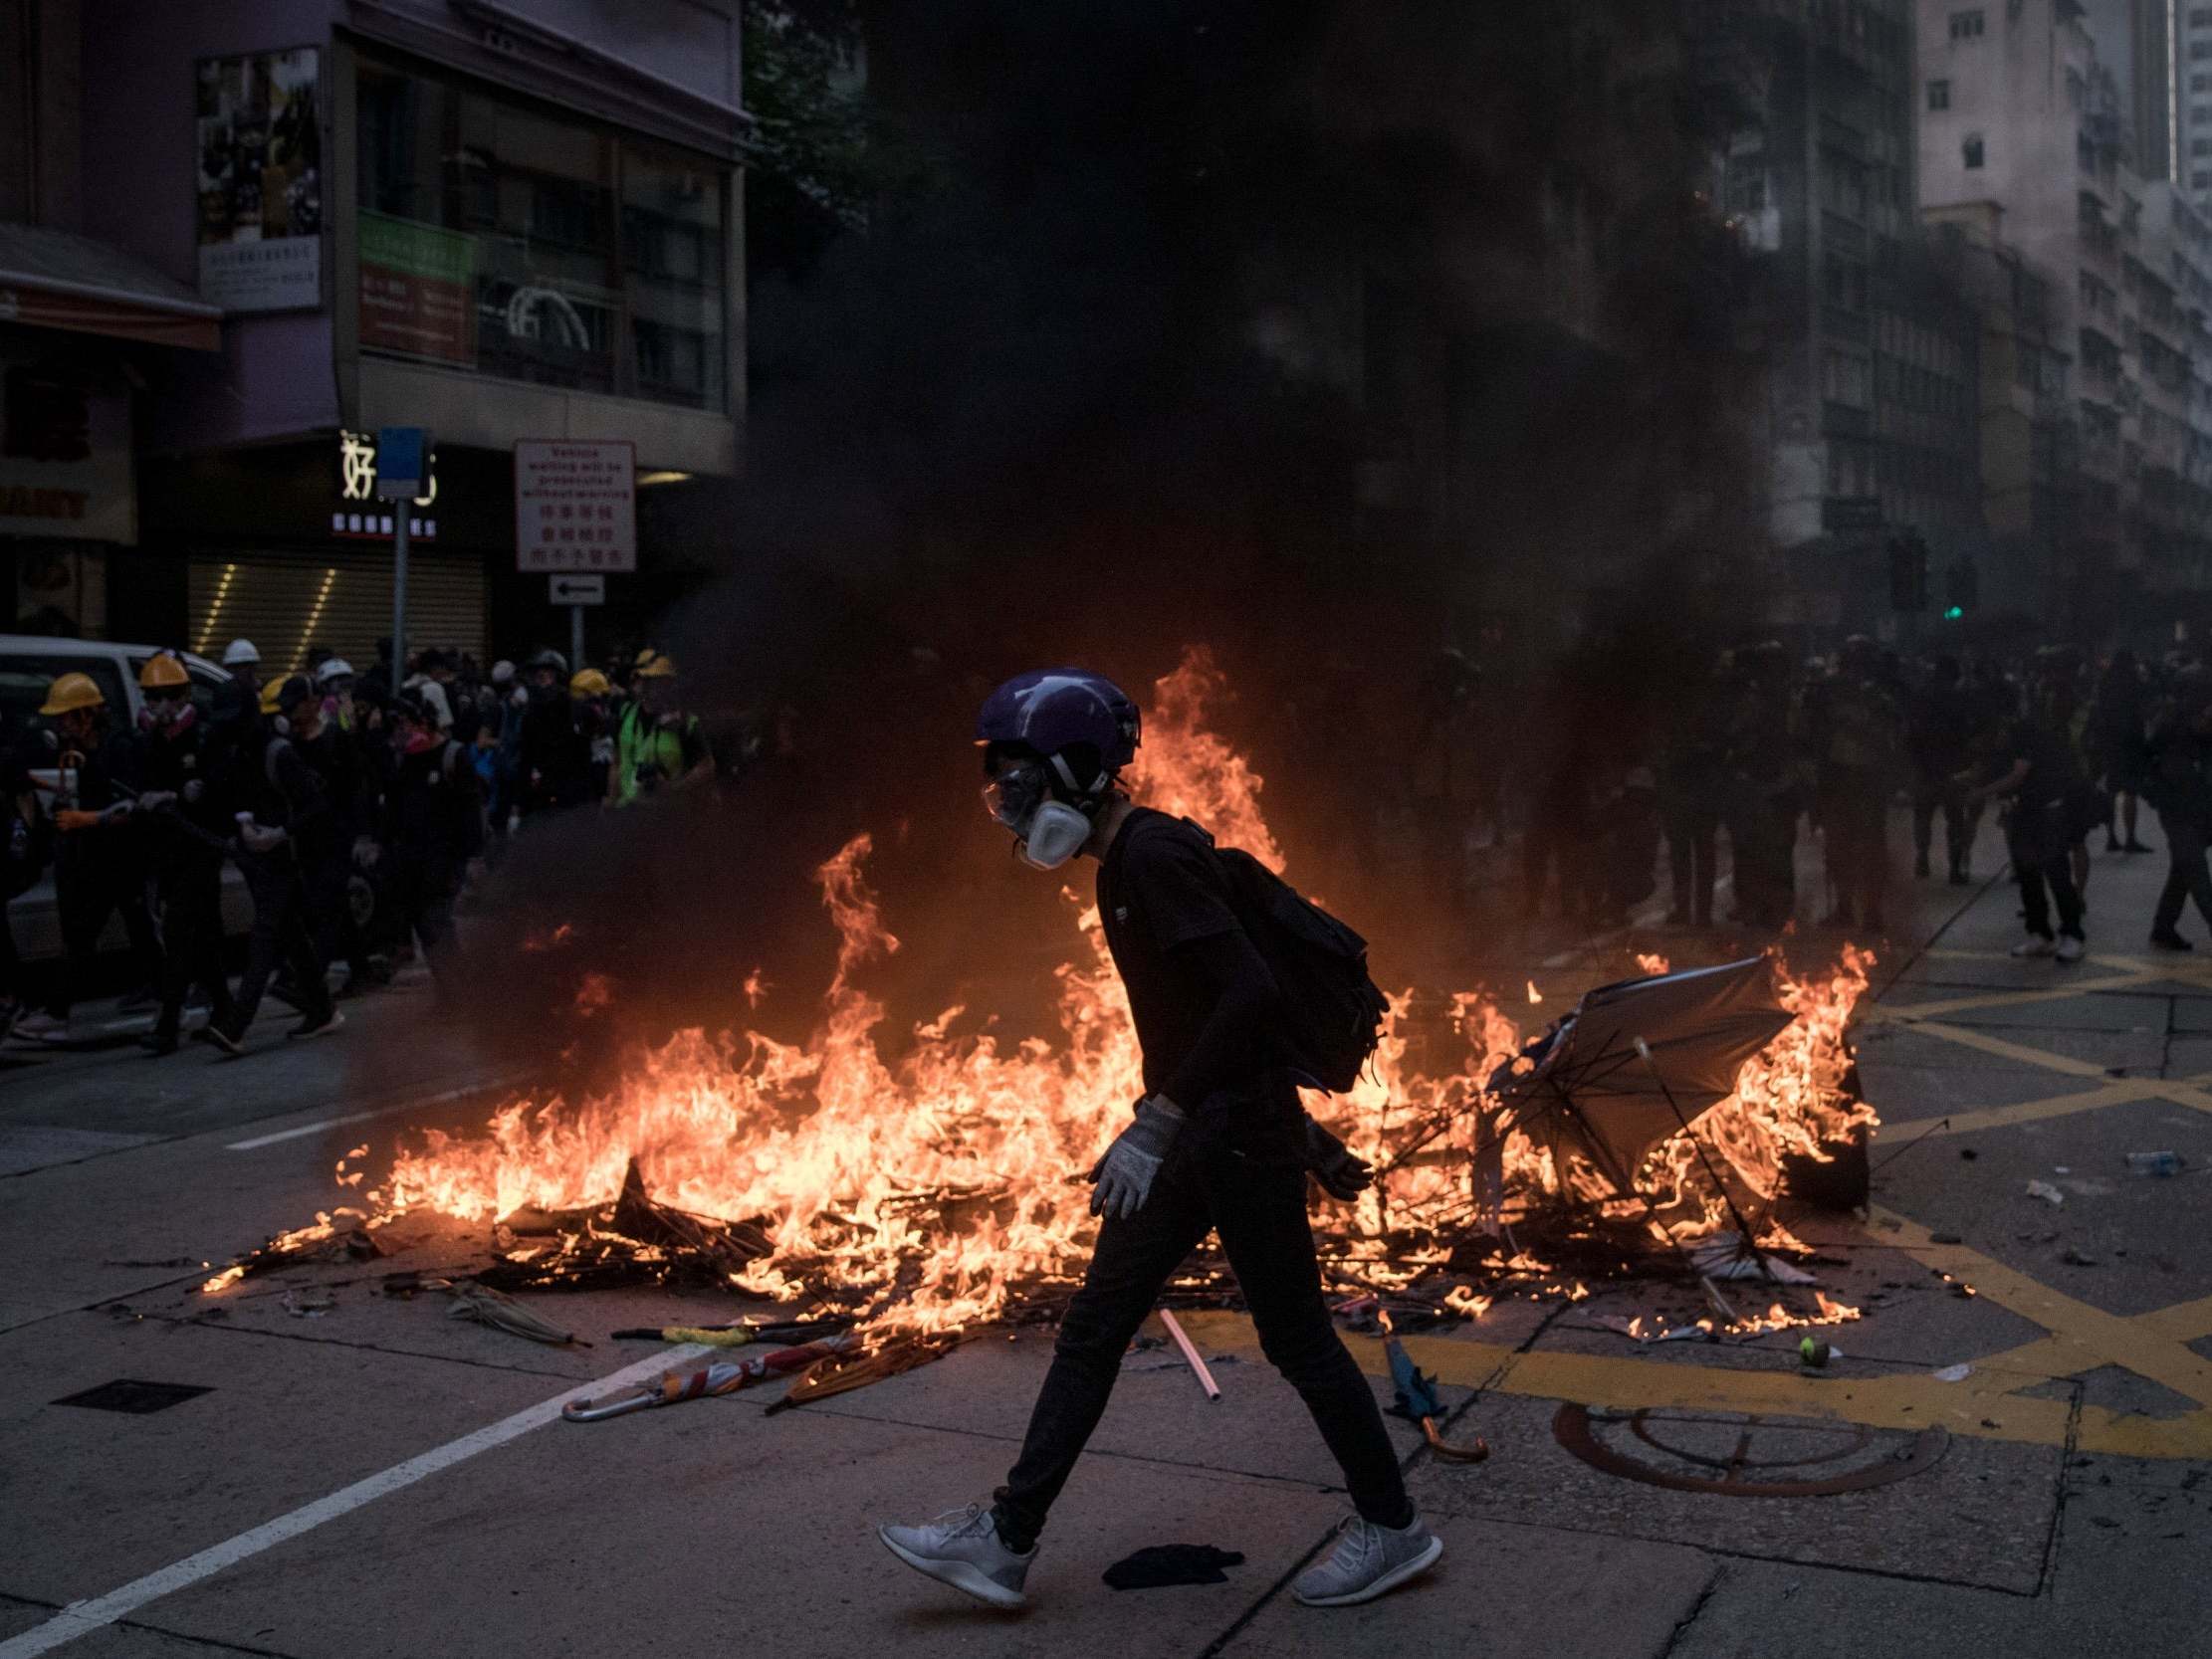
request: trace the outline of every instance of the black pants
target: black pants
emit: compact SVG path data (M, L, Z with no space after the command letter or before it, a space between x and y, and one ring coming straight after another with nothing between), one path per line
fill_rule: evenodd
M1270 1361L1297 1389L1344 1473L1353 1504L1366 1520L1391 1527L1407 1526L1413 1515L1394 1448L1368 1383L1338 1337L1323 1301L1313 1238L1305 1212L1306 1172L1294 1164L1263 1163L1224 1149L1170 1166L1134 1217L1104 1222L1084 1284L1071 1302L1017 1461L996 1496L995 1517L1002 1540L1022 1550L1034 1539L1105 1408L1125 1350L1171 1275L1210 1231L1217 1231Z
M1944 823L1946 851L1950 872L1965 874L1982 813L1981 803L1962 804L1957 787L1947 784L1925 785L1915 793L1913 804L1913 834L1916 857L1924 864L1932 847L1934 819L1939 809Z
M458 883L436 868L422 869L402 855L402 865L389 890L394 906L401 944L411 935L419 940L425 961L437 979L445 979L456 967L459 949L452 923L452 906Z
M1761 795L1749 783L1741 784L1726 816L1732 851L1737 920L1757 927L1778 928L1791 919L1795 909L1794 867L1797 806L1792 797Z
M1886 832L1887 790L1872 774L1846 773L1831 780L1824 797L1823 814L1829 873L1840 915L1870 927L1880 922L1886 873Z
M306 882L310 905L311 927L317 953L326 964L343 959L356 989L366 986L369 976L366 944L354 916L349 895L350 864L345 854L325 855L313 861Z
M173 1037L177 1032L186 995L195 983L207 994L213 1020L228 1028L235 1012L221 956L224 937L220 893L221 865L214 863L170 870L161 877L163 961L156 1037Z
M2076 938L2083 937L2083 907L2073 882L2069 847L2062 834L2040 833L2026 837L2014 836L2009 849L2022 897L2027 933L2043 937L2052 937L2051 909L2056 904L2059 933Z
M146 870L141 863L95 855L76 856L56 865L57 905L66 955L65 967L56 976L46 1011L57 1018L68 1018L73 1002L87 991L102 937L111 914L120 914L137 973L144 982L158 983L161 973L161 949L146 899Z
M330 1012L330 996L309 925L306 890L296 857L282 848L271 855L243 855L239 863L254 901L254 919L246 961L229 1030L240 1034L252 1023L271 976L281 959L304 1000L306 1013L319 1019Z
M1671 909L1677 915L1701 927L1710 924L1716 871L1716 841L1720 818L1717 809L1702 802L1669 802L1664 823L1671 881Z
M2200 918L2212 927L2212 870L2207 869L2207 846L2203 826L2193 815L2158 813L2169 856L2169 871L2154 912L2152 931L2157 935L2173 932L2180 918L2186 899L2194 899Z

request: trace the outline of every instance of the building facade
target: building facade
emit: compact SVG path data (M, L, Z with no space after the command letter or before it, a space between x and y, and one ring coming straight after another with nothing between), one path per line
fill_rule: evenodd
M83 88L75 112L79 231L218 310L219 350L167 359L145 374L137 418L138 535L111 561L102 632L208 649L245 634L275 670L299 666L321 647L367 660L390 624L390 507L372 500L374 431L389 424L427 427L436 441L432 480L410 508L409 640L482 652L567 639L543 575L517 569L512 448L527 439L627 440L641 487L638 571L610 579L618 616L647 614L698 567L700 548L654 533L672 502L735 488L745 421L739 0L640 9L600 0L114 0L48 76Z
M1979 557L1985 536L1976 477L1979 315L1925 249L1915 211L1912 4L1833 4L1826 0L1740 0L1707 12L1705 59L1733 93L1736 117L1716 159L1716 192L1761 263L1768 536L1783 561L1789 620L1900 639L1915 628L1891 608L1884 549L1896 536L1918 535L1936 567Z

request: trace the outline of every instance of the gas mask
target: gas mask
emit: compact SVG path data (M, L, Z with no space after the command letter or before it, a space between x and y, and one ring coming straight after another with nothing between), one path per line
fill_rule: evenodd
M1077 807L1050 797L1043 763L1024 763L993 777L984 789L985 803L993 818L1016 836L1018 858L1030 867L1042 871L1056 870L1070 861L1088 841L1094 828L1090 818Z

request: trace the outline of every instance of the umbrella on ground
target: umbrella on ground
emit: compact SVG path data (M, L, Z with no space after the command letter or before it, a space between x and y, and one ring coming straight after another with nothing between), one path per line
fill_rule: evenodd
M1534 1064L1523 1073L1492 1078L1501 1106L1500 1128L1541 1123L1557 1142L1581 1151L1624 1194L1632 1191L1636 1172L1653 1148L1733 1093L1740 1069L1796 1017L1776 999L1771 965L1764 956L1727 964L1621 981L1593 989L1523 1056Z

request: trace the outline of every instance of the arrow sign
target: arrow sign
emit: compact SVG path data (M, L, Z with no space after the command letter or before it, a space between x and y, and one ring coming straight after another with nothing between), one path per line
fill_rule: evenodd
M550 599L553 604L568 606L601 605L605 602L605 579L603 575L583 574L561 574L549 577Z

